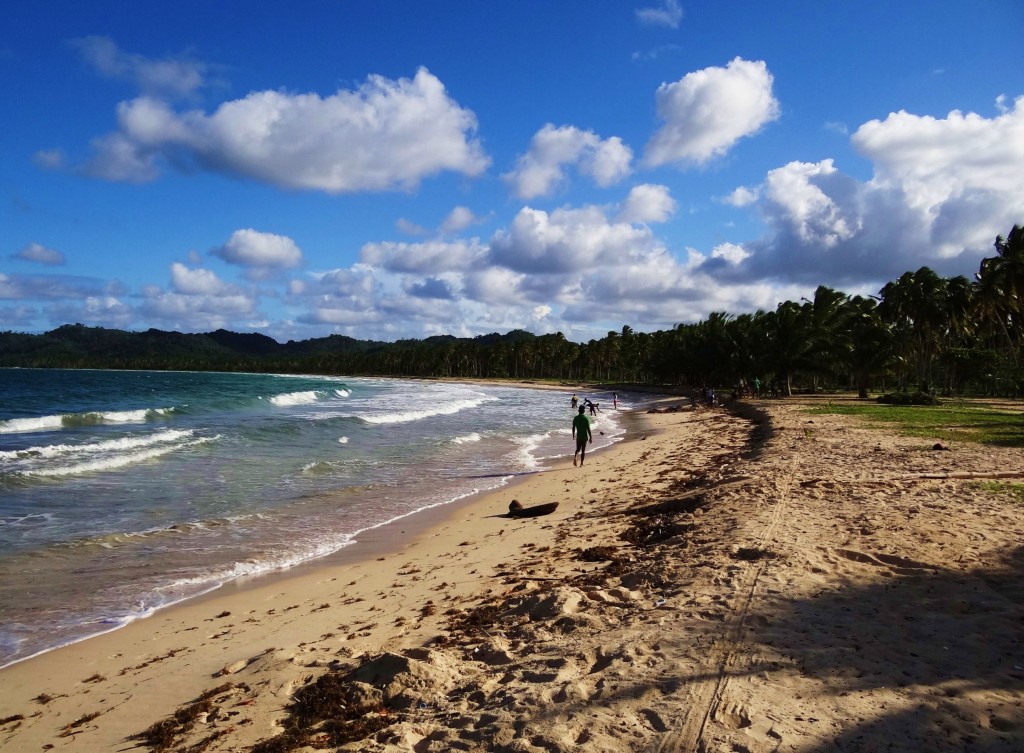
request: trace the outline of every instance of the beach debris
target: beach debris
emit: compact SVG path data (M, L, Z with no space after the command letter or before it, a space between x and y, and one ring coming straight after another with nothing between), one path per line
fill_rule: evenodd
M249 660L242 659L244 660L239 660L231 664L227 665L213 675L215 676L221 676L234 674L242 670L249 664Z
M683 411L684 409L683 405L678 404L676 405L669 406L662 408L651 408L646 412L650 414L655 414L674 413Z
M513 499L509 506L509 511L508 516L515 518L535 517L549 514L554 512L558 506L558 502L551 502L534 505L528 507L523 505L517 500Z
M234 689L250 690L247 686L228 682L207 691L190 703L180 708L169 718L156 723L141 732L131 735L128 739L139 740L154 751L166 751L174 745L190 731L201 718L209 718L217 709L213 699Z
M617 558L617 549L611 546L603 545L578 550L580 560L587 562L615 561Z
M391 725L396 720L383 702L383 692L369 685L352 681L350 673L330 672L295 692L293 701L287 707L288 715L281 723L284 729L282 733L258 743L252 748L252 753L286 753L305 747L334 748L363 739Z
M124 668L119 672L119 676L123 676L129 672L145 668L155 663L170 659L174 657L180 653L190 651L187 647L182 647L169 650L167 653L146 660L139 664Z
M757 561L763 559L768 559L775 558L777 555L773 552L763 549L755 547L750 547L734 546L730 556L734 559L744 561Z
M102 715L103 712L93 712L82 716L66 725L58 736L59 737L68 737L76 733L76 730L80 727L97 718Z
M453 615L449 620L450 630L456 633L462 633L469 636L497 630L503 618L505 610L495 603L485 603L470 610Z

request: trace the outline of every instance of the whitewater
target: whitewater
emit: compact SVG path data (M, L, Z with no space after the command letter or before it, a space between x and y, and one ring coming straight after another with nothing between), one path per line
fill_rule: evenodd
M124 625L169 605L213 590L233 580L289 568L357 543L360 534L406 516L500 486L520 474L534 472L572 452L570 392L416 380L222 373L0 369L0 628L0 666ZM587 395L606 409L592 419L596 450L623 437L622 415L610 410L610 394Z

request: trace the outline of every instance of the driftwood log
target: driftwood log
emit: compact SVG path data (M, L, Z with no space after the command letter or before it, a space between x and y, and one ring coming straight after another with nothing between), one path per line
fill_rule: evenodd
M557 510L558 502L551 502L534 505L528 507L524 506L517 500L513 500L509 506L509 517L516 518L534 517L549 514Z

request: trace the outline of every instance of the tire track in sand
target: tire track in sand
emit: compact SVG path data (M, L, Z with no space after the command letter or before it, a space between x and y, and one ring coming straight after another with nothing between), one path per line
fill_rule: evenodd
M703 739L707 724L722 707L725 714L730 712L722 706L731 675L742 655L744 625L754 600L759 582L770 560L760 558L746 563L735 591L738 595L724 623L721 636L709 650L705 664L707 671L702 673L691 682L688 692L688 702L678 725L659 738L653 749L657 753L697 753L704 750ZM797 473L795 467L779 480L776 498L767 523L756 539L756 548L764 552L772 542L789 501Z

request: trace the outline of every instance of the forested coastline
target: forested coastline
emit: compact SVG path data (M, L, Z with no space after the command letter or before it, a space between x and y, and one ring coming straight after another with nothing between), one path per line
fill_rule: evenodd
M862 397L873 391L918 391L948 395L969 393L1015 395L1024 394L1024 372L1020 359L1024 336L1024 229L1015 225L1007 236L995 239L995 256L984 258L973 281L963 276L944 278L925 266L884 285L876 296L852 296L825 286L818 287L812 299L781 302L775 310L736 315L715 311L702 321L648 333L634 331L629 325L586 343L573 343L560 334L535 335L521 330L472 338L445 336L390 342L364 341L340 335L282 344L262 334L223 331L195 334L161 331L132 332L73 324L40 335L0 331L0 367L208 370L485 379L496 378L727 387L755 379L782 396L797 390L827 388L856 389Z

